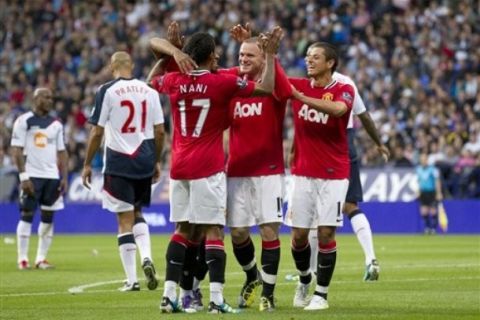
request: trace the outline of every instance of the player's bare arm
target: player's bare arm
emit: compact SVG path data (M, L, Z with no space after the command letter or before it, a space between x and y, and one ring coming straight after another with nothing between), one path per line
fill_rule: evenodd
M340 117L344 115L348 111L348 107L344 102L338 101L331 101L309 97L305 95L297 90L292 85L292 93L294 98L315 109L324 113L331 115L335 117Z
M60 184L58 189L62 194L66 192L68 188L68 154L66 150L62 150L57 152L58 162L58 166L61 173L61 177Z
M266 34L259 37L259 45L265 53L265 61L266 59L265 69L260 83L256 83L254 93L254 95L265 94L269 94L273 92L275 79L275 55L278 50L280 42L283 36L283 30L278 26L273 29L271 33Z
M23 153L23 149L22 147L18 147L12 146L12 157L17 167L20 176L21 186L22 191L29 195L34 195L34 187L32 182L29 178L25 171L25 159Z
M191 71L198 67L191 57L183 52L167 40L161 38L155 37L150 40L150 46L154 52L159 52L165 55L170 56L174 58L179 68L182 73L186 73Z
M159 124L154 126L154 136L156 152L155 157L155 169L154 174L152 178L152 183L154 183L158 182L161 174L161 157L163 149L165 137L165 131L164 126L163 124Z
M90 131L87 147L83 170L82 173L82 179L83 185L90 190L92 170L91 167L91 163L95 154L100 147L104 134L104 128L100 126L93 126Z
M390 155L390 153L388 149L382 142L380 138L380 136L373 120L370 115L368 111L360 114L358 114L363 126L372 140L373 140L377 147L377 150L381 155L385 162L388 162Z

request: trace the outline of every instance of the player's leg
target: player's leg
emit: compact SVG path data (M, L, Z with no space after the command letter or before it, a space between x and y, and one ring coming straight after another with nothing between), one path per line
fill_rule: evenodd
M430 234L435 234L437 229L438 223L438 214L437 205L435 199L432 199L431 205L429 206L430 224Z
M238 178L234 177L227 180L227 225L230 229L232 240L232 245L235 258L245 273L246 279L240 293L238 300L238 304L240 308L244 308L248 307L254 302L256 289L260 286L259 274L255 257L255 249L254 244L250 236L250 226L254 225L253 213L254 201L252 193L254 186L251 178Z
M292 227L291 232L291 251L299 276L299 281L297 285L293 301L293 307L304 307L309 303L308 293L312 277L310 266L310 262L311 250L308 238L309 231L316 219L316 214L314 190L315 188L314 180L306 177L294 176L293 178L292 191L288 203L287 215L285 219L285 223Z
M314 293L310 302L309 305L304 308L306 310L320 310L329 308L327 298L329 285L335 268L337 254L336 249L335 233L336 227L326 226L322 226L318 228L318 248L317 282Z
M262 240L262 246L261 263L262 267L261 272L262 285L262 290L260 302L260 311L271 311L275 308L274 297L274 290L276 284L281 252L279 236L279 223L267 223L260 225L260 232Z
M337 253L335 237L336 227L343 227L342 205L346 195L349 183L347 179L341 180L332 180L316 179L316 192L317 196L316 207L318 213L318 233L317 282L314 294L308 306L304 310L320 310L328 308L327 296L329 286L335 268Z
M315 274L317 269L318 247L318 233L317 229L310 229L309 234L309 242L311 249L310 268Z
M177 296L177 286L180 280L184 265L186 251L193 227L190 217L191 211L191 187L192 181L188 180L178 180L170 179L170 221L176 223L176 229L169 242L166 254L166 266L164 290L160 307L163 313L170 313L183 311Z
M424 223L424 231L425 235L430 233L431 225L429 209L428 203L428 199L429 197L427 193L421 191L420 194L419 198L420 206L420 214Z
M283 218L284 179L282 175L273 175L261 177L253 178L256 184L256 197L261 204L255 207L262 210L254 210L257 218L257 222L260 226L260 234L262 239L261 270L261 276L263 284L259 307L260 311L271 311L275 308L274 297L274 291L277 279L278 270L280 261L281 249L279 235L279 228Z
M41 210L41 220L38 227L38 245L36 257L35 262L35 267L38 269L50 269L55 267L49 263L46 258L53 239L53 231L54 233L53 221L54 211Z
M134 180L135 190L135 205L134 210L135 218L132 230L142 263L142 268L144 272L149 290L155 290L158 285L158 281L156 278L156 271L153 262L151 246L151 242L149 228L142 214L141 207L150 205L151 185L151 178L145 178L147 179Z
M198 263L197 260L200 242L195 236L199 231L199 229L203 229L199 225L195 225L192 232L193 234L188 241L186 250L184 263L183 270L180 280L179 284L180 288L180 297L182 304L183 309L193 309L198 311L203 309L203 305L201 299L197 300L193 290L194 280L194 273ZM198 291L198 295L202 294ZM197 285L197 289L199 290Z
M137 249L133 233L133 226L135 218L134 211L135 195L134 186L131 179L104 174L104 184L102 194L102 207L112 212L117 212L118 233L117 237L118 241L119 253L124 271L127 278L125 285L118 290L123 291L136 291L140 290L136 272L136 251Z
M34 215L38 202L38 196L41 189L43 179L31 178L30 179L34 187L35 192L33 196L28 195L21 190L20 192L19 201L20 212L21 216L16 229L17 240L18 268L21 270L25 270L30 268L28 255L29 247L29 242L31 234L32 224Z
M196 265L194 269L193 276L193 283L192 288L194 301L192 303L197 310L202 310L204 306L202 301L203 295L200 288L200 284L205 278L208 271L208 266L205 259L205 236L204 231L200 236L196 236L194 232L193 239L199 242L199 245L196 257Z
M54 227L53 217L55 212L64 208L63 198L59 192L60 180L56 179L42 179L43 183L40 193L39 202L41 206L41 220L38 227L38 235L39 239L38 244L37 253L35 261L36 268L41 269L50 269L54 267L47 260L47 255L53 239Z

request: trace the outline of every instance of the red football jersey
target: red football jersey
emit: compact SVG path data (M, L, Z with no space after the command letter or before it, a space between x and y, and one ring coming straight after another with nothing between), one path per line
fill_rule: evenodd
M260 176L278 174L284 174L283 139L283 124L287 100L291 95L291 87L281 65L276 60L275 69L275 89L273 95L268 95L244 98L237 97L231 100L229 118L230 122L229 153L227 164L227 176L232 177L241 177ZM238 75L238 68L232 68L221 72L232 72Z
M352 86L335 80L325 87L314 87L309 79L301 78L290 78L291 84L299 91L310 97L327 100L344 102L348 108L348 112L337 118L314 109L293 98L292 103L295 131L294 143L295 155L291 170L292 174L302 176L325 179L344 179L350 177L350 167L347 132L347 126L354 98L354 90Z
M226 126L228 115L228 106L233 96L251 96L256 83L247 81L235 76L226 74L217 74L204 70L198 70L188 74L183 74L176 72L170 73L152 79L152 86L160 92L169 95L171 105L173 129L171 161L171 169L170 176L174 179L197 179L207 177L224 170L223 132Z

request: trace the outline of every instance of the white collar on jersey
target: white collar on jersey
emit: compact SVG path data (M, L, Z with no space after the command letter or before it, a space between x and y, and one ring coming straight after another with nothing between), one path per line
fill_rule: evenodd
M334 86L337 82L337 80L332 78L332 81L327 85L322 88L324 89L328 89ZM311 88L314 88L315 87L314 82L315 84L315 79L313 78L311 78L310 83Z
M209 70L202 69L204 70L193 70L187 73L188 75L197 76L198 76L211 73Z

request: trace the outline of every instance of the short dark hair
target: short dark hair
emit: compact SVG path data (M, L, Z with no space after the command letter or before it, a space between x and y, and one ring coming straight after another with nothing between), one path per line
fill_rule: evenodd
M183 51L187 54L198 64L206 62L212 53L215 52L215 43L214 39L209 33L199 32L192 35L188 40L183 49Z
M332 74L336 69L338 65L339 59L337 48L333 45L329 43L325 42L315 42L309 46L309 50L311 48L323 48L326 60L326 61L333 60L334 60L334 63L331 69Z

